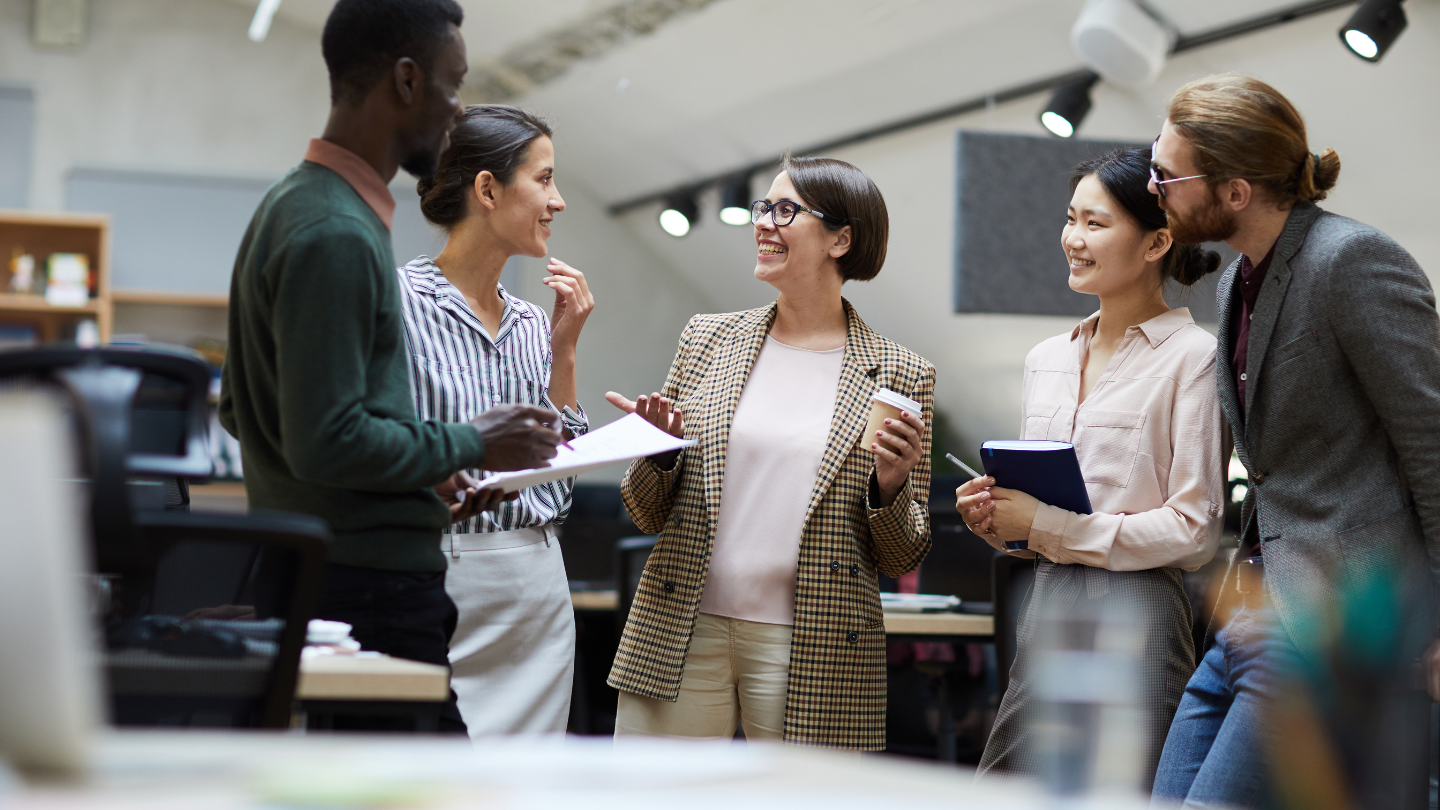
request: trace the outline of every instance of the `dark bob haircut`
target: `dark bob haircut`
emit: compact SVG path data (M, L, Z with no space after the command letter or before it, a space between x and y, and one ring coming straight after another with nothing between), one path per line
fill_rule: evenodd
M455 0L338 0L327 18L322 35L322 53L329 72L332 103L359 101L389 73L401 58L411 58L428 73L432 67L434 55L453 27L459 27L463 21L464 11Z
M802 198L800 202L838 220L836 224L827 219L821 221L828 230L837 231L848 225L852 230L852 243L849 251L838 260L841 276L846 281L866 281L878 275L885 261L888 239L888 213L883 196L871 179L854 165L837 159L821 157L796 157L787 153L782 162L782 168Z
M440 158L437 169L430 178L422 179L417 185L423 215L434 225L449 230L465 218L469 192L478 174L488 170L501 184L508 185L527 158L530 144L541 136L552 137L552 129L544 119L518 107L497 104L469 106L450 134L450 144Z
M1119 203L1129 217L1146 233L1168 227L1168 220L1155 195L1149 192L1151 147L1118 149L1080 163L1072 170L1070 186L1072 193L1083 178L1094 175L1108 195ZM1219 254L1197 245L1173 245L1162 261L1161 278L1172 280L1189 287L1218 268L1221 260Z

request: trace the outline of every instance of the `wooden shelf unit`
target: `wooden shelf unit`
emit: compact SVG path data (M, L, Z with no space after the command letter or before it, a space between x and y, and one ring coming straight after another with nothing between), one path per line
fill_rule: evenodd
M116 289L111 292L112 300L118 304L141 304L156 305L224 308L228 306L228 295L222 294L190 293L141 290L124 290Z
M0 324L27 324L35 326L40 342L53 342L74 329L76 322L85 319L95 319L101 343L109 341L113 320L113 307L110 289L110 216L101 214L47 213L0 209ZM42 296L9 293L10 261L17 249L35 257L37 275L44 272L48 255L55 253L84 253L96 275L96 295L82 306L52 306Z

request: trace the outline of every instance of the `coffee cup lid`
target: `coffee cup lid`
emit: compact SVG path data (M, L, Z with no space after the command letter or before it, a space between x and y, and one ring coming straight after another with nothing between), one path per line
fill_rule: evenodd
M872 395L873 399L911 413L918 415L922 413L922 408L921 404L898 393L885 388L880 388Z

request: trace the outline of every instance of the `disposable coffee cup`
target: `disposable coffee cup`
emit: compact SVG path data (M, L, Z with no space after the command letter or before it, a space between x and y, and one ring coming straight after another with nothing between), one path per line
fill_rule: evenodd
M903 410L918 416L923 413L921 404L889 389L880 388L872 395L870 415L865 429L858 443L860 448L870 450L871 445L878 441L876 433L885 429L884 420L888 418L898 420Z

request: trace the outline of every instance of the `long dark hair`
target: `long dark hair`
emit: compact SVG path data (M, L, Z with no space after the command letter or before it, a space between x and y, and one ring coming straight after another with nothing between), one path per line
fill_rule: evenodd
M421 198L421 211L428 221L448 231L465 218L468 192L480 172L489 171L501 184L508 185L527 158L530 144L541 136L552 137L552 129L544 119L518 107L498 105L470 105L450 133L450 144L440 158L437 169L432 176L417 182L417 191Z
M1094 175L1110 197L1117 201L1135 223L1145 232L1152 232L1168 226L1168 220L1155 195L1148 191L1151 147L1118 149L1078 164L1072 171L1070 184L1072 193L1084 177ZM1173 244L1163 261L1161 269L1162 279L1171 279L1189 287L1219 267L1221 259L1218 253L1196 245Z

